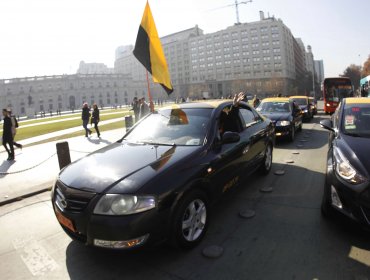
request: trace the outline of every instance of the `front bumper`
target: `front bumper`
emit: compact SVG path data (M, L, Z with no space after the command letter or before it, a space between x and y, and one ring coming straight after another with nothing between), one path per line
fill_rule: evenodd
M334 170L328 170L327 175L325 188L329 195L333 194L336 198L331 206L336 210L353 220L365 226L370 227L370 183L368 182L360 186L354 186L340 179L336 174Z
M275 133L276 137L282 137L290 135L291 131L291 126L275 126Z
M122 249L131 248L158 241L165 238L168 218L168 214L164 211L158 212L157 208L141 213L123 216L109 216L93 214L94 208L101 196L101 195L73 189L65 186L62 183L58 182L52 194L52 204L59 223L67 234L73 239L89 245L108 248ZM60 199L61 194L65 202L66 207L61 206Z

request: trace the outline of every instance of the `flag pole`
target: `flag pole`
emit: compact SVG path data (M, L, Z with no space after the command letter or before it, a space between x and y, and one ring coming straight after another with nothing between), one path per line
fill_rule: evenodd
M150 85L148 71L146 71L147 88L148 90L149 106L151 112L154 112L154 105L153 103L151 94L150 89Z

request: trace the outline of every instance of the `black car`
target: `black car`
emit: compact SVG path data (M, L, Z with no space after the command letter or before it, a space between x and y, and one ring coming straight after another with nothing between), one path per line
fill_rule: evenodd
M329 140L329 145L325 186L322 203L322 210L323 214L330 214L336 210L352 219L369 226L370 224L370 122L370 98L344 98L340 104L331 120L326 119L320 122L321 126L330 131Z
M185 103L162 109L149 115L136 124L121 140L89 155L69 165L61 171L52 192L52 200L54 211L61 226L70 237L90 245L109 248L130 248L167 239L178 247L188 248L197 244L205 234L209 221L210 203L215 201L225 192L237 185L241 178L258 170L266 174L271 170L274 139L274 127L271 121L260 115L250 106L243 102L237 107L230 101L213 101L215 102Z
M257 111L264 115L266 117L272 120L275 126L275 133L277 137L287 137L290 141L294 141L296 131L302 130L302 117L303 113L300 109L291 99L283 97L276 98L267 98L263 99L260 105L258 106Z
M303 113L303 120L308 122L313 118L314 114L314 109L312 105L307 96L291 96L290 98L299 106Z

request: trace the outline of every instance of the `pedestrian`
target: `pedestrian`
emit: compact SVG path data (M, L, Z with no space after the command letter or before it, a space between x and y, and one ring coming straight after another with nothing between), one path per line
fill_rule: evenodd
M139 119L140 119L146 116L149 112L149 105L145 102L145 98L143 96L140 100L140 106Z
M94 127L99 138L100 138L100 132L98 126L98 124L100 120L99 111L98 107L94 102L93 106L93 110L91 120L91 125L94 124Z
M13 138L12 133L12 124L11 119L9 116L8 110L7 109L3 109L2 113L3 115L3 133L2 142L4 147L8 154L8 161L13 160L14 160L15 156L14 155ZM9 147L8 149L7 145L8 143Z
M90 108L89 108L87 103L84 103L83 106L82 111L82 115L83 127L85 130L85 137L88 137L88 135L91 135L92 131L87 127L90 119L91 114L90 113Z
M133 112L134 110L135 121L136 123L139 119L140 109L140 105L138 100L137 97L134 97L133 101L131 105L132 107Z
M258 99L257 95L254 95L254 97L252 101L253 103L253 107L256 108L259 106L260 102L259 97Z
M17 146L16 147L21 149L23 148L22 144L15 142L15 138L17 131L18 126L18 121L14 115L12 115L12 113L11 109L8 109L8 116L10 117L12 125L12 132L13 142L13 146Z

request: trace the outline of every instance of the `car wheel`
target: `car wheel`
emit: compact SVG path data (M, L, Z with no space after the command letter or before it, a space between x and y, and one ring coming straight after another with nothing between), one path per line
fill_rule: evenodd
M289 139L292 143L294 141L295 137L295 128L294 123L291 129L291 131L289 135Z
M264 159L262 164L260 167L260 173L264 175L266 175L270 172L272 165L272 157L273 151L272 144L268 144L266 148Z
M183 197L179 203L175 212L173 220L172 245L184 249L188 249L192 248L198 244L204 236L208 226L209 214L208 207L208 203L205 195L201 190L197 190L189 193Z

